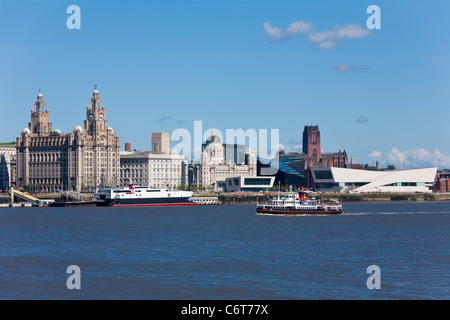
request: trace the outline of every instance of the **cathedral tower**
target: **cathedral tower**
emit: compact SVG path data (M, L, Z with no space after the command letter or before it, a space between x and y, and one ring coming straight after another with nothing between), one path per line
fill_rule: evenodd
M303 153L307 154L308 156L313 157L313 159L316 163L320 161L321 157L321 144L319 127L317 126L305 126L303 134Z

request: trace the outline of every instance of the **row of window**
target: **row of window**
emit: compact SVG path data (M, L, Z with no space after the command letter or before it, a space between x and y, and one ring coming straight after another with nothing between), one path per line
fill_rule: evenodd
M418 185L417 182L397 182L399 183L394 183L386 185L384 186L416 186Z
M150 164L149 167L152 168L180 168L181 166L181 164L171 163L167 164L153 164L155 165ZM137 168L146 167L145 165L139 164L131 164L123 163L122 161L121 165L128 168Z

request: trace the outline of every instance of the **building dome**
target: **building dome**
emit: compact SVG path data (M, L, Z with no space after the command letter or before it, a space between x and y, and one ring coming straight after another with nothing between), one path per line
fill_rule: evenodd
M219 143L221 142L220 138L216 135L214 135L210 136L207 140L207 141L212 142L219 142Z
M113 131L114 131L113 128L109 127L108 126L108 130Z
M58 129L57 130L56 128L55 133L59 134L63 133Z
M209 145L214 143L215 144L222 144L221 140L217 135L213 134L207 138L205 145L205 147Z
M30 133L31 132L29 128L24 128L22 132L25 133Z
M78 126L75 127L75 130L78 131L83 131L83 128L82 127L78 125Z

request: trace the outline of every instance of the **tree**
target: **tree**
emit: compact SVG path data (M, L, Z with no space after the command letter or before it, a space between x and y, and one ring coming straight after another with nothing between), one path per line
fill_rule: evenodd
M391 164L387 166L387 169L390 170L396 170L396 167L392 164Z

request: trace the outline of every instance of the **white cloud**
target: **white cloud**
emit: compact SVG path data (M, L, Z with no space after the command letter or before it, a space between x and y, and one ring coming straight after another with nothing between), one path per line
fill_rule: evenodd
M339 48L339 41L344 40L353 40L371 36L372 31L359 25L351 24L341 26L337 23L332 29L321 31L316 31L316 28L311 23L302 21L301 20L292 23L285 29L272 27L271 22L266 22L263 24L268 40L272 42L282 42L288 40L294 35L300 35L307 34L307 40L314 45L317 50L327 50Z
M302 145L295 145L287 147L286 147L285 151L288 152L302 152Z
M338 72L344 73L351 72L365 72L369 69L366 67L357 67L350 64L338 64L332 69Z
M298 21L290 24L285 30L278 28L272 27L271 23L267 22L263 24L265 30L267 34L267 38L272 42L282 42L290 38L294 35L300 35L315 30L311 23L306 22L302 21Z
M318 32L313 33L308 36L309 41L316 43L320 43L330 41L347 40L358 39L368 37L373 33L370 30L359 25L347 25L341 26L338 24L336 24L333 29L326 30Z
M374 158L378 157L382 157L382 155L380 151L374 150L376 151L374 151L368 155L370 156L368 157L372 157Z
M315 47L318 50L323 50L338 49L339 47L338 43L334 41L326 41L318 43Z
M304 142L300 139L293 138L295 139L289 139L288 142L289 144L300 145Z
M380 164L384 166L390 164L394 164L398 168L425 167L450 167L450 156L442 154L438 149L431 151L422 148L411 150L407 150L401 151L396 148L392 148L390 152L383 153L377 150L376 150L369 154L369 158L373 160L378 160Z
M298 21L290 24L286 31L287 32L291 34L298 34L307 33L315 30L315 29L312 24L312 23L302 21Z

